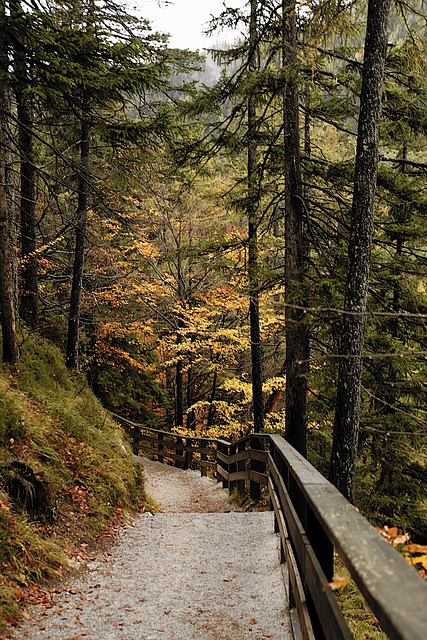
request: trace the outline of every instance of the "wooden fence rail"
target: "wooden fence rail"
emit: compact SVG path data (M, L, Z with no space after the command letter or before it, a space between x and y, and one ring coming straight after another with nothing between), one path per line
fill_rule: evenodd
M173 464L184 469L200 469L202 476L206 476L209 470L216 476L217 461L217 440L206 438L189 437L176 434L143 426L112 413L115 418L125 426L126 430L130 433L133 443L134 452L167 464Z
M332 580L334 571L334 553L340 557L390 640L425 640L427 636L427 583L417 573L328 481L305 459L279 435L252 434L236 442L184 436L144 427L115 416L131 430L135 450L163 462L200 470L203 476L209 472L230 491L247 492L255 499L259 498L263 487L268 487L271 507L274 511L276 532L280 535L282 560L287 586L295 637L305 640L350 640L352 636L333 592L328 585Z

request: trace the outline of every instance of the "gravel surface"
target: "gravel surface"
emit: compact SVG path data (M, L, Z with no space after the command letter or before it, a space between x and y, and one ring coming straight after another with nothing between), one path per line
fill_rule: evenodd
M286 640L291 637L289 619L285 607L285 594L278 557L278 538L274 535L272 514L268 512L241 513L228 499L228 494L214 482L195 473L144 461L148 489L162 510L154 515L147 513L138 516L132 524L125 526L109 555L89 564L86 572L53 593L51 608L37 607L29 608L27 621L8 637L48 640L115 640L243 640L249 638L256 640Z
M144 467L145 483L148 493L156 500L161 512L172 513L214 512L237 511L241 510L237 504L230 500L228 490L222 488L222 484L215 482L209 478L201 476L199 471L183 470L143 458L139 458Z

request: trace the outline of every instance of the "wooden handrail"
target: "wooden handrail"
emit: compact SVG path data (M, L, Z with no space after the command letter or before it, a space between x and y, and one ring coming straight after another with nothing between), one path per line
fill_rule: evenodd
M332 581L334 552L339 555L390 640L425 640L426 634L427 584L350 503L304 458L279 435L251 434L234 443L224 440L183 436L142 426L115 415L123 423L132 427L135 451L143 451L161 461L169 460L185 468L198 468L204 476L209 468L223 487L242 493L247 490L254 499L259 498L262 487L268 487L271 506L275 515L275 528L281 539L281 556L286 572L290 608L296 609L298 616L297 635L304 640L349 640L353 637L328 583Z
M217 440L201 437L191 437L152 428L136 423L116 414L111 414L126 427L133 440L134 453L142 452L147 456L152 457L163 463L172 462L183 469L199 469L202 475L206 476L209 468L216 475L217 459Z

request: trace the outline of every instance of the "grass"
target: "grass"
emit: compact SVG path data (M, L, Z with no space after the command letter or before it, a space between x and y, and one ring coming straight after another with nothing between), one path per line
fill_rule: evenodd
M368 606L365 600L345 567L339 557L336 557L334 564L334 575L338 575L348 580L346 586L336 592L338 603L343 612L346 621L353 635L355 640L387 640L388 636L383 632L377 619Z
M3 367L0 372L0 633L4 621L13 622L19 615L20 593L24 588L62 574L69 564L68 559L79 545L91 543L123 517L146 503L140 467L134 465L131 449L122 430L111 418L91 392L82 376L70 374L63 363L63 357L59 350L40 337L28 337L22 346L20 362L16 368Z

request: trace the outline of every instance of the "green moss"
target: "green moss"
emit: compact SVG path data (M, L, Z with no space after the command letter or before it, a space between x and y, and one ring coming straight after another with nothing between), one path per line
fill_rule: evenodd
M81 375L69 373L63 363L63 357L58 349L40 337L28 337L22 346L19 364L15 370L7 367L0 371L0 556L1 573L0 584L0 618L13 619L16 614L16 594L22 587L57 574L67 562L62 549L89 542L100 534L125 511L129 512L145 501L141 471L134 464L131 448L122 429L115 423L93 394ZM6 471L12 463L23 469L29 469L49 496L36 514L27 512L27 505L18 504L7 484ZM5 473L2 482L1 464Z
M25 431L25 425L23 417L22 404L21 399L16 397L16 393L10 392L10 385L6 380L0 378L0 415L1 419L0 424L0 447L8 446L11 440L23 438Z

